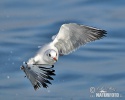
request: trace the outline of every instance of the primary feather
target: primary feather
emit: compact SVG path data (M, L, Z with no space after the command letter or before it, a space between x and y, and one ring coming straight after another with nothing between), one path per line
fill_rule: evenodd
M60 53L61 54L66 55L70 53L86 43L89 42L102 38L104 35L105 37L106 32L105 30L97 29L95 28L82 25L80 25L73 23L69 23L71 24L63 24L60 29L59 32L56 37L54 41L53 42L55 46L56 47L57 47Z

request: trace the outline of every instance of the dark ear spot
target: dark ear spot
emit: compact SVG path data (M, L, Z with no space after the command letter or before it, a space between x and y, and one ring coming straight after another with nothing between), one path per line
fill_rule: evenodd
M51 54L49 54L49 57L51 57Z

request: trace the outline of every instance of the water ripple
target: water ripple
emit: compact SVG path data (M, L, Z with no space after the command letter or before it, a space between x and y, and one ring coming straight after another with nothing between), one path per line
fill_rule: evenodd
M125 73L115 73L117 74L106 75L102 75L98 76L99 80L100 78L102 82L109 82L116 81L125 80Z

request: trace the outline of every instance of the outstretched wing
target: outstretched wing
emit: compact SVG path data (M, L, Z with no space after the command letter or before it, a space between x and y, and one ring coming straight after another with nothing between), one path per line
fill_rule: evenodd
M86 43L89 42L102 38L104 35L105 37L106 31L104 30L102 30L86 26L82 25L80 25L73 23L69 23L71 24L63 24L60 29L59 32L53 42L55 46L55 48L56 46L60 54L65 55L69 54L70 53Z
M39 89L41 86L41 85L45 88L49 87L48 86L47 84L51 84L52 83L48 80L52 80L54 79L50 76L55 75L54 73L56 71L52 69L54 67L48 67L50 68L44 67L41 66L43 65L36 65L28 66L26 63L26 66L22 66L21 68L24 72L25 73L27 78L29 79L33 86L35 90Z

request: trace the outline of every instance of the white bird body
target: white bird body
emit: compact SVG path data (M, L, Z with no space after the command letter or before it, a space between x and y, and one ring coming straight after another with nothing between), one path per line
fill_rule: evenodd
M57 49L53 44L53 42L51 42L47 44L42 47L33 58L29 59L30 60L26 63L29 64L39 64L48 65L52 65L56 62L52 60L49 60L49 63L46 59L45 57L44 59L44 54L48 49L48 48L52 50L55 50L57 53L57 54L58 55L58 51ZM57 56L57 59L59 57Z
M68 24L63 24L60 29L58 34L52 37L53 41L43 46L37 53L34 57L29 59L28 62L23 64L21 68L25 73L27 77L31 82L34 87L35 90L39 88L41 85L46 88L48 87L47 83L51 84L48 80L53 79L53 78L49 76L54 75L55 75L54 72L55 70L52 69L54 65L54 64L58 59L60 55L66 55L74 51L86 43L102 38L106 33L106 31L90 27L82 25L79 25L74 23L70 23ZM53 66L51 67L46 67L48 66Z

